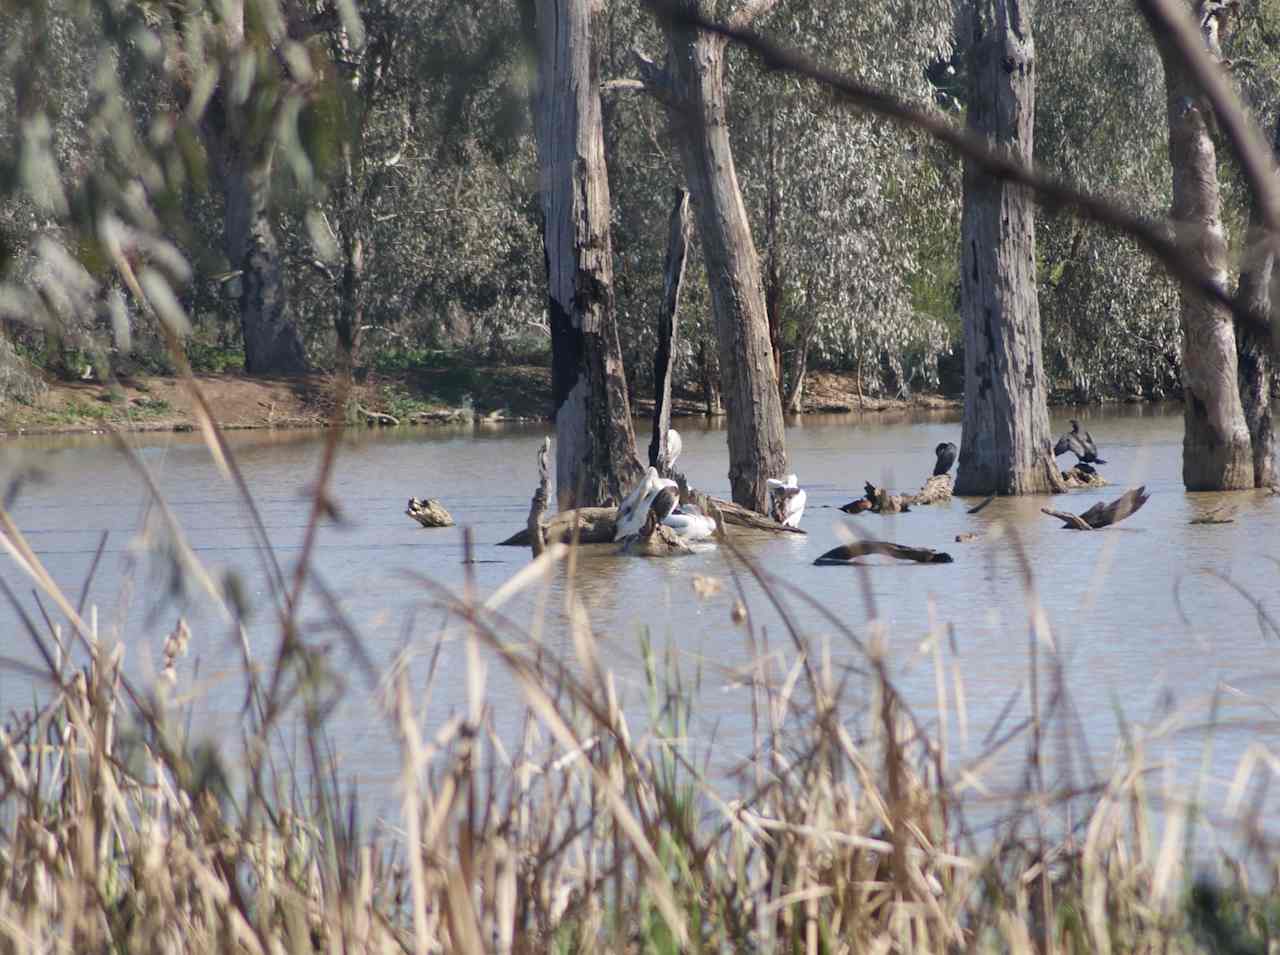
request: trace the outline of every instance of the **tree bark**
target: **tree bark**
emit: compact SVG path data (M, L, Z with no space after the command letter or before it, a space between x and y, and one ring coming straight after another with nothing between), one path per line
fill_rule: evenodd
M1183 481L1187 490L1227 490L1253 487L1254 467L1249 430L1246 425L1237 378L1238 366L1232 316L1228 308L1205 297L1201 292L1184 284L1181 293L1182 355L1184 411ZM1173 199L1171 213L1176 239L1187 256L1224 291L1227 279L1227 243L1222 221L1215 146L1211 134L1213 115L1193 77L1183 67L1182 59L1161 35L1156 37L1165 73ZM1217 37L1219 12L1204 16L1202 0L1196 3L1197 20L1203 24L1206 44L1212 56L1220 56Z
M718 363L713 350L709 350L704 339L699 345L697 360L703 393L705 409L705 416L710 417L717 416L723 413Z
M654 367L654 393L653 432L648 452L650 465L663 472L667 458L667 437L670 426L673 359L677 336L677 323L680 293L682 287L690 232L689 194L686 190L678 189L670 216L668 242L664 271L664 296L658 319L658 343Z
M223 246L230 267L241 271L239 305L247 374L301 374L307 370L305 351L298 329L287 316L287 290L269 209L269 189L275 146L269 141L260 141L248 126L250 119L245 108L233 108L226 98L231 79L225 72L215 101L205 113L200 129L224 199ZM244 44L244 2L228 4L229 15L224 24L227 46L234 49Z
M1236 325L1237 370L1242 409L1251 442L1255 488L1275 484L1275 447L1272 408L1274 375L1269 337L1253 326L1242 323ZM1262 322L1271 323L1272 301L1271 287L1275 277L1273 248L1263 228L1262 217L1256 195L1251 208L1248 241L1237 290L1237 298L1250 313ZM1273 132L1273 152L1280 157L1280 117Z
M986 175L973 162L965 162L963 215L961 304L965 344L965 393L961 450L956 482L957 495L1051 493L1062 489L1062 481L1052 455L1036 283L1034 209L1030 192ZM968 0L963 17L969 43L970 96L968 128L1027 163L1031 160L1035 85L1035 66L1031 3L1014 0Z
M734 502L764 514L768 508L767 478L783 476L786 460L781 404L771 345L759 264L738 183L727 126L725 79L725 39L666 21L668 112L673 136L678 145L697 212L698 227L710 285L717 335L722 388L728 413L729 476ZM703 0L681 0L692 7L706 4Z
M609 189L604 156L597 60L591 44L590 0L536 0L534 8L538 56L538 91L534 110L540 164L544 243L552 341L552 379L556 434L557 499L561 509L619 501L640 472L614 313Z

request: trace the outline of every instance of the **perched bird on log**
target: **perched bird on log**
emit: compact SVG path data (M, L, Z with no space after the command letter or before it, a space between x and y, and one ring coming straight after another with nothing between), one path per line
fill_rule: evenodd
M937 445L935 450L936 460L933 476L941 476L947 474L955 462L957 455L957 446L950 442L944 442Z
M665 463L665 468L669 473L682 450L682 438L674 428L670 428L667 433L667 451Z
M797 474L789 474L784 482L773 478L767 480L771 501L771 516L779 523L788 527L798 527L804 511L807 498L806 492L798 486Z
M1070 452L1077 456L1079 464L1088 466L1079 468L1086 473L1094 473L1093 465L1100 465L1108 463L1097 456L1097 447L1088 431L1080 431L1078 420L1070 419L1072 431L1060 437L1054 448L1054 455L1058 456Z
M679 505L679 495L677 482L659 477L656 468L650 467L641 481L619 506L614 541L620 541L627 537L642 533L651 514L655 521L668 528L682 540L702 540L713 536L716 528L714 520L692 505Z

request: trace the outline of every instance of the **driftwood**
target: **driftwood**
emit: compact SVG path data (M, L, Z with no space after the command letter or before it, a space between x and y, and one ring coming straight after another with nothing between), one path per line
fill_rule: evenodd
M892 557L897 559L922 563L950 563L954 560L948 553L926 548L915 547L884 541L864 540L834 548L817 558L813 563L818 566L846 565L861 557L876 554Z
M617 509L612 507L585 507L557 512L541 523L545 543L555 542L570 543L576 525L578 528L578 539L580 543L612 543L615 534ZM531 546L531 535L526 527L500 542L498 546Z
M405 513L425 528L433 528L453 526L454 521L449 513L438 500L432 499L420 500L415 497L410 497Z
M1149 498L1144 486L1130 490L1115 500L1106 504L1099 502L1080 515L1043 508L1041 512L1064 521L1065 528L1083 530L1100 529L1120 522L1140 509Z
M400 420L389 414L369 410L356 403L355 409L358 413L364 416L368 425L389 426L400 426Z
M972 532L967 532L955 535L955 542L960 543L965 543L977 541L981 538L980 534Z
M670 215L668 244L664 272L664 294L661 311L658 317L657 348L654 364L655 395L653 417L653 432L649 450L649 464L659 470L660 475L665 476L669 461L667 442L670 426L673 359L677 342L677 323L679 300L684 274L690 231L689 192L677 188L675 203Z
M966 513L970 515L976 514L983 510L995 500L996 495L992 494L987 497L982 501L968 509Z
M865 485L865 496L839 508L846 513L854 514L868 511L879 514L907 513L914 506L924 506L951 501L953 482L949 474L931 476L917 494L893 494L886 489L879 487L868 481Z
M775 533L806 534L805 530L783 525L769 517L731 502L708 497L709 506L704 509L709 516L716 517L715 511L718 510L724 524Z
M1086 470L1076 465L1069 470L1062 472L1063 481L1069 489L1092 487L1101 487L1108 486L1109 482L1099 473L1095 470Z
M537 454L537 463L539 475L539 484L531 500L530 511L527 520L526 532L534 557L540 556L545 551L545 540L542 528L542 518L547 506L550 491L548 463L551 441L547 436Z

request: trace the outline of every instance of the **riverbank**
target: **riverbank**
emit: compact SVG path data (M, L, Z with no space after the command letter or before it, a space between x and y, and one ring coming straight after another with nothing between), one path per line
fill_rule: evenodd
M483 421L547 421L551 400L550 372L546 367L533 365L475 366L459 365L392 376L368 376L354 386L342 417L351 426L394 426ZM81 433L113 429L129 431L184 431L196 428L194 399L178 377L138 376L115 381L55 381L31 404L10 403L0 407L0 434ZM290 379L255 378L234 374L202 374L195 377L220 426L228 430L320 427L332 420L335 382L330 374ZM959 410L960 401L935 395L919 395L907 400L862 395L854 376L820 371L809 376L804 413L898 412L910 410ZM697 393L677 393L672 410L677 417L705 414L705 403ZM641 396L634 409L637 415L651 414L652 398Z

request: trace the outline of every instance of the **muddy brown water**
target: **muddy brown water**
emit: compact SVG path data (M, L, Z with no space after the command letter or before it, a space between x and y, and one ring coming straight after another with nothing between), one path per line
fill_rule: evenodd
M1141 483L1152 493L1147 506L1121 526L1097 533L1070 532L1039 512L1048 499L997 500L976 516L962 500L893 517L846 517L834 508L859 495L865 479L914 490L930 472L936 443L961 438L955 416L808 416L787 429L791 466L808 492L807 536L744 539L743 552L767 572L809 596L865 641L872 617L881 623L892 670L906 701L935 730L942 716L956 763L979 752L1005 710L1008 726L1028 713L1028 650L1032 629L1026 571L1043 612L1070 691L1073 728L1100 773L1125 733L1159 732L1158 751L1175 772L1194 777L1204 757L1207 701L1217 692L1221 723L1209 757L1211 792L1224 796L1241 755L1252 742L1271 743L1280 691L1277 641L1266 620L1279 617L1280 498L1259 491L1224 495L1186 494L1180 480L1182 418L1178 407L1128 406L1075 412L1098 441L1112 488L1074 492L1052 505L1077 512ZM524 524L543 427L350 432L343 436L332 489L342 520L326 522L318 538L313 566L376 667L383 669L404 648L412 653L411 679L428 731L467 704L464 643L421 579L460 592L468 574L478 595L490 593L530 560L527 551L495 545ZM55 580L77 597L106 531L105 552L87 593L104 634L121 634L130 672L145 681L176 618L189 620L194 641L180 672L200 697L195 735L233 731L243 697L237 641L190 581L181 589L142 534L154 510L143 482L110 441L92 437L31 437L0 445L0 478L34 466L41 475L23 486L10 512ZM711 742L720 768L729 770L751 745L751 709L741 679L762 649L795 659L782 617L750 575L732 576L724 554L714 550L668 561L621 558L604 548L583 557L576 583L603 661L614 671L628 712L646 712L642 642L671 651L697 696L692 736ZM253 610L248 641L258 660L269 661L276 640L264 561L248 512L197 436L130 436L200 561L219 579L230 570L240 576ZM280 565L289 576L300 553L323 434L246 432L228 436ZM344 768L378 791L392 792L398 759L377 696L353 663L332 610L311 592L301 614L312 640L331 645L335 671L348 685L328 725ZM881 561L864 570L814 567L813 558L841 541L842 525L902 543L947 549L955 563L924 567ZM680 465L695 485L727 497L725 431L696 418L676 422L685 440ZM562 570L505 609L514 623L538 630L553 650L572 654L561 614L568 577ZM833 621L795 597L784 607L793 626L817 647L827 640L835 669L863 662ZM520 691L499 666L489 667L485 698L499 727L515 725ZM423 531L402 513L409 496L441 498L460 527ZM22 709L42 692L30 675L8 665L0 671L0 712ZM0 656L34 665L37 660L16 608L4 606ZM40 619L30 580L4 555L0 573L30 617ZM1193 526L1189 520L1227 499L1239 508L1234 524ZM444 626L452 627L428 696L427 657ZM700 599L690 582L695 574L722 580L721 593ZM947 702L940 708L932 635L939 636ZM739 585L750 613L750 629L731 617ZM1019 742L1002 759L1012 779L1022 750ZM464 526L472 532L474 563L464 566ZM868 687L853 677L846 692L865 701ZM1053 414L1054 433L1066 429L1066 409ZM955 543L956 534L981 534L975 543Z

